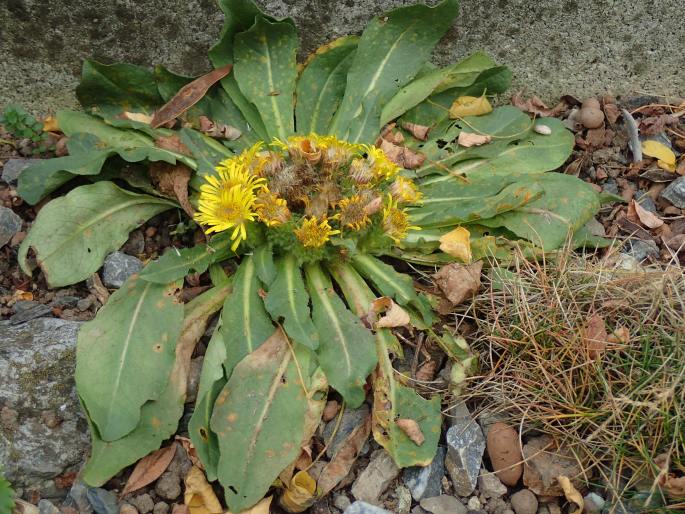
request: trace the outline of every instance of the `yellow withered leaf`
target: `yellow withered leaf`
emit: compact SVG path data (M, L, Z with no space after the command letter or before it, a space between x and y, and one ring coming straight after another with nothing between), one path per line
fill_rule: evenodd
M646 155L657 159L657 165L661 168L668 171L675 172L676 168L676 157L673 151L665 145L655 140L647 140L642 143L642 152Z
M193 466L185 477L185 485L184 502L191 514L220 514L224 511L211 486L207 481L204 474L197 466Z
M456 258L465 263L470 263L472 259L470 240L470 233L465 227L457 227L457 228L440 237L440 249L444 252Z
M44 120L43 125L43 131L46 132L59 132L60 130L58 122L56 118L52 116L49 116Z
M487 114L493 111L493 108L487 98L484 95L479 97L465 96L458 97L453 103L449 112L449 117L453 119L469 116L477 116Z
M316 488L316 482L307 471L302 470L295 474L280 499L281 506L290 513L300 513L312 506L315 500Z
M571 511L571 514L582 514L584 507L584 501L583 497L579 492L572 484L568 477L564 476L558 476L557 480L562 489L567 500L572 503L577 505L577 509Z

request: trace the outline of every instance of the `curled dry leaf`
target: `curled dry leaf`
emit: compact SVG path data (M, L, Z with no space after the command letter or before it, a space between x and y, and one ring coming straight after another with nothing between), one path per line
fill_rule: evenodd
M611 343L618 344L629 344L631 339L629 331L626 327L618 327L608 336L607 341Z
M52 116L49 116L44 120L42 128L43 132L60 132L60 128L56 117Z
M410 323L410 318L407 312L398 305L389 297L384 296L376 299L370 305L369 319L374 319L380 312L385 314L379 318L375 325L376 328L391 328L405 326Z
M240 130L232 126L225 124L220 124L216 123L205 116L199 116L198 120L199 124L199 130L205 134L211 137L229 140L230 141L238 139L243 134Z
M188 473L184 480L185 485L184 502L191 514L220 514L224 511L211 486L207 481L204 474L197 466L193 466Z
M549 108L539 97L535 96L525 101L522 96L522 92L519 91L512 96L511 101L512 105L528 113L544 117L555 117L565 112L569 108L568 104L564 101L559 102L555 107Z
M660 227L665 223L657 215L641 206L638 202L632 199L628 207L627 218L635 223L640 223L646 227L652 229Z
M480 146L492 142L492 136L485 134L478 134L461 131L458 137L458 145L464 147L468 148L474 146Z
M194 215L194 210L188 198L188 183L191 177L192 172L188 167L182 164L173 165L160 161L151 163L149 170L150 176L158 191L167 196L176 198L183 209L192 218Z
M672 172L676 172L676 157L673 151L667 146L655 140L647 140L642 142L642 152L643 154L657 159L657 165L661 168Z
M425 160L425 155L415 152L403 146L399 146L385 139L381 141L380 147L390 160L399 166L406 169L415 169L421 166Z
M460 118L468 116L478 116L490 113L494 110L487 98L484 95L479 97L467 96L462 96L455 99L449 110L449 117L452 119Z
M135 467L128 479L125 486L121 492L119 497L123 497L129 493L144 487L159 478L169 465L174 457L177 446L175 442L170 445L151 453L140 460Z
M425 361L417 371L415 375L415 379L419 381L429 381L433 380L438 365L437 361L433 360Z
M579 492L573 485L568 477L564 476L558 476L557 480L562 489L567 500L577 505L578 508L576 510L572 510L570 514L582 514L584 507L584 503L583 496Z
M453 305L457 305L476 294L481 285L481 274L483 263L481 260L469 265L464 265L455 263L443 266L434 276L436 283L444 295Z
M667 474L663 483L662 487L668 496L673 499L678 500L685 499L685 476L677 477L672 474Z
M395 421L396 425L408 436L410 440L416 444L417 446L421 446L425 441L425 437L418 424L415 420L408 418L402 418Z
M590 359L594 360L597 359L606 348L608 340L608 334L605 327L605 321L599 314L593 314L587 321L582 331L583 340Z
M403 129L404 129L411 133L413 137L419 140L426 141L431 128L432 127L428 126L422 125L409 122L403 122L401 125Z
M195 448L190 439L182 436L176 435L175 440L180 443L186 454L194 466L195 465L204 471L204 467L200 461Z
M232 68L232 64L220 67L198 78L181 88L172 99L160 108L154 115L151 122L152 128L157 128L175 119L203 98L211 86L229 74Z
M286 511L293 513L300 513L312 506L316 498L315 494L317 485L315 481L307 471L300 471L293 476L291 483L286 486L285 491L280 498L279 502Z
M470 233L465 227L457 227L457 228L440 237L440 249L444 252L456 258L465 263L471 262L472 256L470 242Z

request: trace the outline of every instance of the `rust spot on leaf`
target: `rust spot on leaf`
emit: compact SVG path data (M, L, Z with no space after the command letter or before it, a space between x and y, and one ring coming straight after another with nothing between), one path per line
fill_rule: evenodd
M229 423L234 423L238 418L238 414L234 412L232 412L228 414L226 418Z
M161 425L161 421L156 417L152 417L150 421L150 423L152 426L152 427L156 429L160 427Z

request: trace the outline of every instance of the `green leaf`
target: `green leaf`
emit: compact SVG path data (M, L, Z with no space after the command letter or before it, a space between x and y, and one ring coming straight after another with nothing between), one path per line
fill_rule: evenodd
M217 326L208 344L203 363L198 389L196 405L188 426L189 436L205 469L208 480L213 481L217 479L217 466L219 459L219 453L218 440L215 433L211 430L210 421L216 398L227 382L224 372L223 363L226 359L226 346L221 331L222 321L220 318Z
M305 269L308 287L312 300L313 319L320 336L320 343L317 352L320 366L325 373L331 386L337 390L351 407L355 408L363 403L365 396L364 386L367 377L374 368L377 362L373 347L374 336L362 323L359 317L348 310L333 288L330 280L318 264L310 264Z
M273 249L270 244L263 244L254 250L253 253L256 269L259 280L267 286L271 284L276 277L277 273L274 260Z
M235 36L234 53L235 62L233 72L240 89L247 99L256 106L267 130L269 137L284 140L294 132L294 111L293 98L297 76L296 65L296 54L298 46L298 40L296 31L292 24L285 22L272 23L263 17L258 17L256 22L250 29Z
M283 257L276 261L276 279L269 285L267 295L264 301L264 305L274 321L279 321L282 317L284 330L290 339L311 349L316 349L319 344L319 337L310 317L309 306L309 297L297 261L291 254Z
M211 421L211 427L218 437L220 452L217 474L224 488L227 505L232 512L239 512L253 505L262 498L282 470L296 458L300 451L300 443L302 439L307 401L306 391L299 377L298 369L285 334L280 328L258 348L238 363L226 385L216 401Z
M183 278L190 273L204 273L210 264L227 258L230 254L229 250L231 242L229 238L222 234L212 239L209 244L203 244L188 248L179 249L171 247L158 259L148 264L140 273L140 277L147 281L162 284L166 284Z
M381 127L380 121L382 108L399 90L416 76L430 56L433 48L452 23L457 11L457 0L445 0L434 7L416 5L395 9L384 16L376 17L368 24L361 37L347 79L347 84L344 97L330 128L330 133L351 142L373 143Z
M109 115L115 115L125 111L152 114L163 102L158 93L154 75L151 70L138 66L120 63L109 65L102 64L92 60L85 60L82 69L82 79L76 90L76 95L80 103L86 110L90 109L103 112Z
M146 195L128 192L107 181L78 187L65 196L53 200L41 209L28 235L19 248L18 259L23 270L30 275L30 269L27 262L27 254L30 247L34 250L38 264L44 272L50 287L60 287L84 280L100 268L106 256L123 245L131 231L153 216L174 206L171 201Z
M358 38L354 36L347 36L334 41L332 45L326 46L324 51L316 54L304 69L297 82L296 97L298 101L296 105L296 124L297 132L303 134L315 133L320 134L326 134L329 124L342 100L345 91L347 74L349 70L357 44Z
M223 313L223 323L221 331L221 335L226 345L226 358L223 363L226 375L230 377L234 366L246 356L255 350L269 337L273 334L274 327L265 309L260 293L261 284L257 276L255 263L253 257L245 257L235 273L232 293L226 298Z
M74 111L59 111L56 116L60 128L66 136L71 137L79 133L83 133L90 134L98 139L107 147L114 147L126 149L136 148L144 146L154 147L154 140L149 136L138 131L122 129L113 127L106 123L100 118L83 113Z
M75 378L79 394L89 412L91 421L95 424L102 439L109 442L118 439L135 429L139 422L141 406L148 401L157 399L166 387L169 373L174 363L175 347L181 329L183 306L175 295L180 284L161 285L143 281L135 274L118 290L100 310L95 319L85 324L79 332Z
M101 486L122 469L134 463L151 452L159 448L160 444L176 432L179 420L183 414L190 362L194 348L204 333L209 318L220 309L230 286L212 288L194 299L184 307L183 324L175 353L176 358L168 378L167 387L157 400L146 403L141 409L140 422L134 430L119 440L108 442L102 440L96 426L89 420L92 444L91 455L81 474L84 481L90 486Z
M14 501L15 493L11 486L11 484L6 480L2 474L2 468L0 468L0 512L7 513L11 513L13 510L15 502Z

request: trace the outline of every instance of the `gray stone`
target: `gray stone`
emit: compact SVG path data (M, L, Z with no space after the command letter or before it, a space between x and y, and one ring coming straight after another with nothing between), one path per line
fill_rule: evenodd
M511 506L516 514L536 514L538 507L538 500L534 493L527 489L523 489L513 494L510 498Z
M354 501L344 512L344 514L393 514L392 512L381 508L363 501Z
M482 506L482 504L478 498L477 496L472 496L468 501L467 506L469 510L480 510Z
M478 479L478 487L481 494L487 498L499 498L507 493L507 488L492 471L491 473L485 469L481 469Z
M144 493L133 498L129 500L129 503L135 507L142 514L146 514L153 511L155 503L150 495L146 493Z
M337 417L326 424L323 433L324 441L328 446L325 454L330 458L334 457L341 445L346 439L357 427L361 425L370 412L368 405L364 404L359 409L346 409L342 416L339 426L331 442L331 437L334 433L337 422Z
M675 206L681 209L685 209L685 177L679 177L668 185L662 192L660 196L667 200Z
M606 502L599 494L593 492L589 492L584 498L584 503L583 514L595 514L600 513Z
M454 417L453 426L446 432L447 456L445 460L445 465L451 477L456 493L460 496L469 496L475 488L486 443L482 430L472 417L461 409L458 416Z
M199 381L203 364L203 357L201 356L191 360L189 371L185 403L191 403L195 402L198 393Z
M45 499L41 499L38 504L38 508L39 514L61 514L58 508L48 500Z
M656 213L657 209L656 205L653 200L646 192L642 191L636 191L634 194L634 198L637 203L646 210L653 213Z
M409 489L402 485L400 485L395 488L395 492L397 499L398 504L397 509L397 514L409 514L411 509L412 501L412 495Z
M14 304L13 308L15 312L10 318L10 324L15 325L34 319L43 317L51 313L52 311L51 307L35 301L18 301Z
M10 159L3 165L1 180L11 185L16 185L18 178L22 171L32 164L38 161L38 159Z
M56 307L69 308L74 308L81 299L81 297L69 295L65 295L63 296L57 296L51 304Z
M168 514L170 510L170 506L167 503L163 502L159 502L154 505L153 512L153 514Z
M419 505L417 505L413 507L410 512L412 514L429 514L428 512Z
M636 261L641 262L648 258L658 259L659 255L659 249L655 242L651 240L629 239L623 244L622 252L633 257Z
M420 501L420 506L427 511L433 514L467 514L467 508L458 500L454 496L446 495L441 495L430 498L425 498Z
M619 190L617 182L612 178L606 180L602 187L603 192L606 193L610 194L619 195Z
M462 0L457 20L437 49L435 61L442 65L481 49L512 68L514 78L513 91L525 85L547 98L570 94L582 97L599 93L625 94L637 91L658 91L665 96L682 95L685 71L681 61L683 41L681 21L682 0L659 0L658 4L645 0L628 4L611 0L579 1L544 0L526 4L505 0L494 2ZM21 103L32 111L45 111L77 105L74 92L83 59L91 57L103 62L128 62L148 66L161 63L178 73L196 75L208 71L207 49L216 39L222 26L222 15L213 2L201 0L152 0L122 3L103 0L80 0L36 3L28 0L0 1L0 17L3 21L3 36L0 42L0 53L3 57L3 72L0 76L1 104ZM321 44L348 33L358 33L372 17L396 6L411 4L416 0L363 0L341 4L331 1L297 2L289 0L258 0L266 12L276 17L293 16L303 43L300 53L303 57ZM152 29L157 37L148 37Z
M63 504L63 506L71 507L81 514L89 514L93 512L93 510L87 498L88 487L83 482L75 481L72 486Z
M121 251L128 254L136 256L141 254L144 252L145 244L145 238L142 230L138 229L130 233L127 242L122 246Z
M346 494L340 493L334 495L333 500L333 505L338 509L342 511L346 511L352 503Z
M89 445L86 420L82 417L74 386L73 375L75 364L76 337L80 322L49 318L39 318L14 326L7 322L0 322L0 404L16 414L9 423L0 423L0 462L4 463L6 477L17 487L32 488L45 481L67 472L77 470Z
M96 514L118 514L119 508L116 495L110 491L100 488L89 488L87 492L87 498L93 509Z
M399 474L399 469L390 455L384 450L378 450L372 454L369 464L358 476L351 488L351 493L356 499L371 503L376 502L389 485Z
M409 489L414 500L418 501L425 497L431 497L441 495L441 482L445 472L444 462L447 450L443 447L438 447L436 455L430 465L423 467L418 466L414 467L406 468L403 473L403 480L405 484Z
M105 286L112 288L120 288L128 278L142 269L143 265L142 261L136 257L125 254L121 252L113 252L105 259L102 271L102 279Z
M22 229L22 220L13 210L3 206L0 206L0 247L8 244L14 235Z
M180 478L176 473L165 472L157 481L155 487L155 492L162 498L168 500L174 500L180 496L181 492Z

